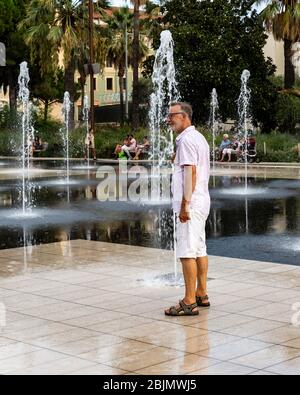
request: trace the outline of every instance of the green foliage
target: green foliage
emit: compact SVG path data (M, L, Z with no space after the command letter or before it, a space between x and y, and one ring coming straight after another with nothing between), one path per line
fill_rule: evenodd
M0 41L4 43L6 47L6 67L0 67L0 86L3 85L5 91L10 87L10 93L11 105L15 105L17 80L19 72L19 64L28 58L28 50L24 41L23 33L15 28L24 16L25 12L25 7L29 0L0 0Z
M49 106L56 102L60 102L63 100L64 92L64 87L63 70L59 68L56 72L49 72L41 77L37 71L35 74L35 80L31 92L31 97L37 99L41 101L43 105L43 110L44 120L47 121L48 115Z
M300 134L282 134L278 132L273 132L269 134L264 134L260 133L256 135L258 156L262 162L299 162L298 145L300 142ZM8 107L4 107L0 112L0 155L15 156L20 155L19 148L21 145L21 130L20 121L17 116L13 111L9 111ZM122 127L102 126L98 125L95 129L95 145L98 158L109 159L115 158L113 154L116 144L122 144L126 136L132 133L132 129L128 126ZM35 128L35 134L41 138L43 142L48 142L48 150L39 154L44 157L61 157L64 155L61 129L64 126L59 122L52 120L45 121L38 117L34 120ZM70 133L70 156L76 158L83 158L84 152L84 142L86 133L86 129L83 125ZM197 129L204 135L212 147L212 136L211 132L207 127L199 126ZM142 142L144 136L150 132L146 129L140 129L135 133L135 137L138 142ZM219 134L216 139L216 144L219 145L222 139L222 134ZM268 150L266 156L264 153L264 141Z
M276 98L276 91L268 78L274 73L275 69L270 60L265 60L263 50L266 40L266 35L256 12L250 12L250 1L246 0L241 1L235 0L229 2L221 0L209 1L185 0L169 0L163 8L165 15L163 21L171 30L175 44L175 61L180 92L183 99L190 102L194 106L196 122L206 121L209 113L210 95L213 88L217 89L220 101L220 112L223 118L236 118L236 102L240 89L240 77L243 70L248 69L251 73L250 85L252 90L252 111L255 121L260 122L272 128L272 106Z
M291 152L293 151L287 152L282 150L278 151L271 151L266 154L260 149L259 151L258 149L258 158L259 156L261 162L272 162L279 163L277 162L285 163L289 163L300 162L300 158L297 152Z
M267 147L267 152L274 152L279 151L292 152L293 147L295 147L300 141L300 134L292 135L288 133L282 134L273 132L270 134L259 134L256 136L257 144L257 148L262 149L265 142Z
M153 87L151 79L147 78L140 78L139 81L139 96L140 110L139 108L140 116L140 123L143 127L147 127L149 124L149 119L148 117L150 106L149 98L153 91Z
M0 111L0 130L6 128L10 123L12 115L11 111L9 110L9 106L5 105Z
M269 77L269 80L272 84L278 91L283 89L284 85L284 77L280 75L273 75Z
M279 94L277 100L275 108L275 114L276 122L279 131L283 133L287 132L292 133L296 133L296 126L298 122L299 124L300 118L300 98L293 95L283 94Z
M114 158L114 151L117 144L123 144L124 139L128 134L132 134L132 129L128 127L119 128L119 127L115 128L107 126L107 127L103 126L103 127L98 126L96 129L95 139L95 143L97 155L98 158ZM133 134L138 142L142 142L144 136L148 135L148 131L144 129L140 129Z

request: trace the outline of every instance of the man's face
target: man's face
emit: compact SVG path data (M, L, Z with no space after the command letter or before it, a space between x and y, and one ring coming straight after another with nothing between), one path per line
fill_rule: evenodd
M186 129L186 114L184 113L179 105L174 106L170 107L168 116L167 117L167 123L175 133L180 133L184 130Z

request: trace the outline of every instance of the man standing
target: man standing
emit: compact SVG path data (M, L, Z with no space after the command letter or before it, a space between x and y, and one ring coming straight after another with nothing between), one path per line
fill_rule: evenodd
M96 161L97 159L96 154L95 143L94 132L92 128L90 127L85 139L85 153L84 160L86 160L88 159L86 158L91 156L89 154L91 150L93 155L93 160Z
M175 169L172 186L173 194L173 209L177 216L177 257L181 259L185 284L185 297L177 305L165 310L165 314L169 316L192 315L199 315L198 307L210 307L207 291L208 255L207 257L205 227L210 208L209 182L210 164L210 153L209 146L203 135L198 132L192 124L192 107L186 103L173 103L170 107L168 118L168 123L172 129L178 136L176 140L176 146Z

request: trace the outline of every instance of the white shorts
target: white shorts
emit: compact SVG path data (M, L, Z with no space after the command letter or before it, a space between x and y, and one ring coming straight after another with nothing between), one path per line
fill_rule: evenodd
M207 256L206 237L205 229L207 217L201 213L196 211L191 211L191 220L185 223L181 223L178 216L177 220L176 234L177 238L176 254L177 258L199 258Z

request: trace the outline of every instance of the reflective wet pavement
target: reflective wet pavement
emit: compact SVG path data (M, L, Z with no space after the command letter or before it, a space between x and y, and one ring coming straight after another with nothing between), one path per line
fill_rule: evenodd
M219 374L234 375L261 374L300 374L300 328L290 323L299 324L300 280L300 268L293 266L233 259L211 256L208 289L212 304L211 309L203 309L196 317L165 317L163 310L183 296L183 288L157 285L153 280L158 275L170 273L173 269L171 252L153 249L90 241L77 240L38 246L6 250L1 252L0 297L2 312L0 334L0 374L72 374L76 375L93 374L193 374L200 375Z

